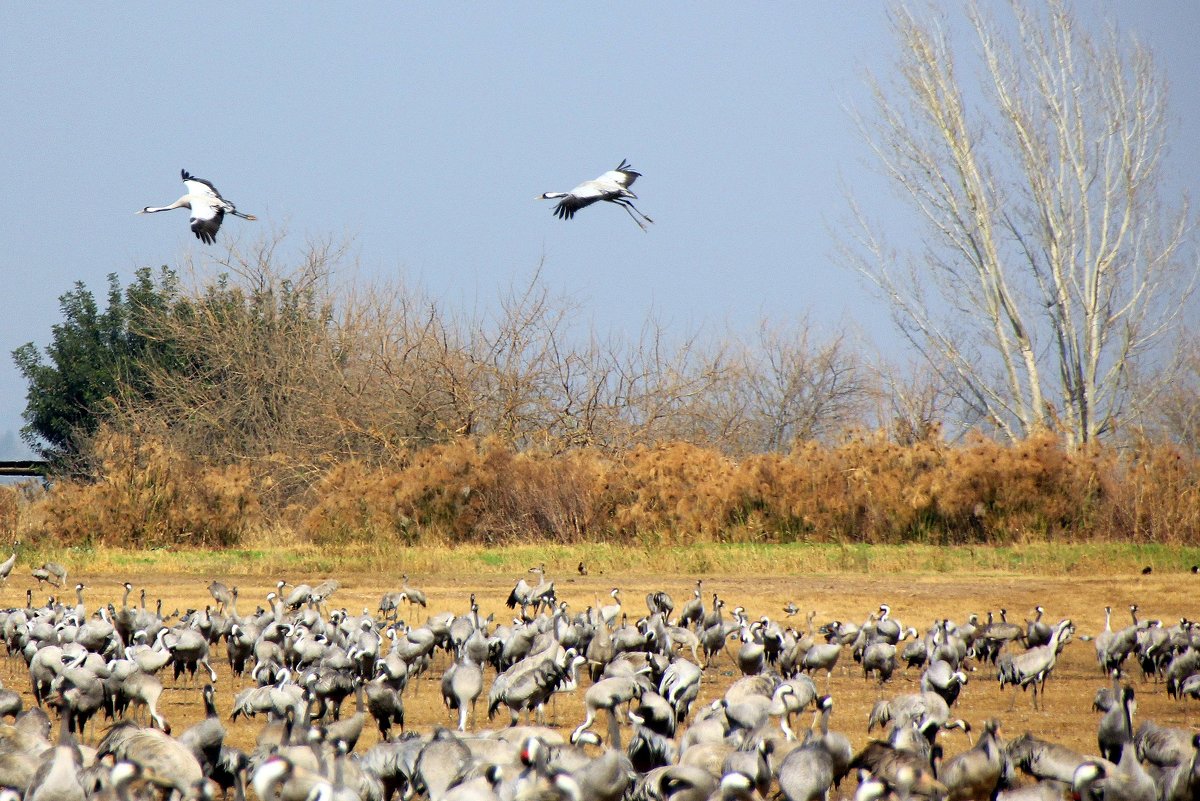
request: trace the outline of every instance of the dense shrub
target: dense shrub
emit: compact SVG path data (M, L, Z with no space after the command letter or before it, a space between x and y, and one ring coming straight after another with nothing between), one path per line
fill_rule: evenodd
M243 533L259 525L259 502L249 470L246 466L216 467L206 465L166 448L158 438L114 433L103 430L92 440L89 455L95 480L68 479L57 482L41 502L38 528L57 545L104 545L148 547L176 545L226 546L238 543Z
M736 460L715 450L681 442L634 448L619 457L594 447L557 452L518 449L504 439L462 437L405 453L388 465L346 459L326 466L307 494L297 499L279 522L303 539L322 544L356 540L398 544L604 541L670 545L709 542L1011 543L1064 540L1109 540L1200 544L1200 464L1191 453L1153 442L1123 451L1107 448L1069 450L1048 433L1008 446L980 436L955 445L934 438L901 445L882 435L862 433L833 446L805 442L786 454L764 454ZM90 455L95 481L59 481L20 519L40 521L40 530L68 543L229 545L260 529L260 496L271 491L270 459L222 468L177 454L156 438L103 431ZM0 519L13 520L12 504L0 502Z
M1171 444L1145 443L1122 460L1110 460L1106 478L1106 499L1098 519L1097 529L1110 532L1112 537L1128 541L1192 545L1200 541L1200 470L1196 457Z
M606 472L602 460L584 450L553 457L536 451L520 452L496 439L475 440L464 438L418 450L404 464L391 469L373 468L352 461L329 470L314 490L312 506L303 513L300 530L317 541L392 536L406 542L435 538L448 542L469 541L499 542L533 538L562 542L599 539L608 529L596 523L598 489Z
M407 465L376 469L346 464L327 474L303 523L303 533L321 540L402 532L408 541L433 535L448 541L496 542L535 538L561 542L598 539L669 544L722 541L788 541L990 543L1064 539L1107 539L1196 543L1200 537L1200 464L1176 449L1147 444L1126 454L1112 449L1067 450L1049 433L1008 446L980 436L958 445L930 439L901 446L881 435L861 434L833 447L807 442L786 455L762 454L738 461L686 442L634 448L620 460L587 448L556 456L518 452L496 441L473 442L465 439L418 452Z
M106 308L102 312L93 293L81 281L59 298L63 321L53 326L51 341L42 353L32 342L15 349L13 359L29 385L22 437L46 459L69 461L80 453L120 395L143 400L153 394L147 373L156 369L169 374L183 369L169 340L161 336L160 325L179 304L177 277L165 266L155 275L148 268L139 269L134 280L122 291L116 275L110 273Z
M16 538L17 524L19 514L19 495L17 487L0 485L0 538L6 541Z

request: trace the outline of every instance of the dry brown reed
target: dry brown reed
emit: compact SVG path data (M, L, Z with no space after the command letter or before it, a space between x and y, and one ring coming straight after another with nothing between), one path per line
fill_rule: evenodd
M6 540L15 538L20 513L19 492L17 486L10 486L0 485L0 537Z
M1200 462L1173 446L1147 442L1126 450L1101 447L1070 451L1049 433L1010 445L977 436L957 445L934 439L900 445L881 434L859 434L833 445L806 442L787 454L764 454L736 460L713 449L680 442L634 448L620 457L596 448L579 448L559 453L519 449L499 437L465 437L407 452L388 465L345 459L326 468L311 489L271 522L271 535L265 535L260 496L271 491L270 460L224 466L178 453L156 438L109 431L97 438L91 458L95 480L60 480L42 497L25 503L37 513L15 512L11 490L0 496L0 534L17 535L12 519L34 537L67 545L88 543L142 547L174 543L215 546L291 540L320 546L359 543L372 547L459 545L618 543L657 548L713 543L1014 544L1098 541L1200 545Z
M313 503L300 522L300 530L317 542L388 537L410 545L436 537L446 541L494 543L533 538L547 542L578 542L604 534L595 521L604 472L603 461L586 451L572 451L556 456L536 451L519 452L494 437L479 441L461 438L418 451L400 468L371 468L351 461L331 469L313 491Z
M34 533L62 545L117 545L137 547L192 546L231 546L261 524L258 491L245 465L214 467L166 447L160 439L102 430L91 442L89 457L96 471L95 480L58 480L35 506Z

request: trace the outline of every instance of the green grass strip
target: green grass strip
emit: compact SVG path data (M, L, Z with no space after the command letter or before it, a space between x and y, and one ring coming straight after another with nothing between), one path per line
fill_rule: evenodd
M1155 573L1186 572L1200 562L1200 547L1109 543L1037 543L1011 546L964 546L833 544L709 544L677 547L597 544L508 546L493 548L474 546L444 547L353 544L338 547L301 545L221 550L173 549L135 550L103 547L54 549L26 547L19 559L27 567L51 560L65 563L73 574L118 574L129 571L187 575L272 575L293 570L332 576L365 571L386 574L512 575L543 562L553 574L573 573L581 561L594 573L664 573L688 575L722 574L765 575L862 573L913 574L1119 575L1137 573L1150 566Z

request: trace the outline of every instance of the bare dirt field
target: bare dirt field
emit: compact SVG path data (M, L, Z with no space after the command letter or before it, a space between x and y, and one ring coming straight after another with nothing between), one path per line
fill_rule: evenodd
M1048 684L1044 710L1033 710L1030 696L1018 691L1012 711L1013 689L999 691L992 666L982 666L971 674L954 713L978 727L988 717L1000 718L1005 739L1028 731L1087 753L1095 753L1098 714L1090 707L1096 689L1108 683L1098 668L1092 643L1078 640L1078 635L1097 633L1103 626L1105 604L1114 607L1114 629L1128 624L1130 603L1138 603L1143 618L1159 618L1168 626L1182 617L1196 618L1200 576L1180 573L1086 577L853 575L795 576L773 575L711 575L704 578L706 602L714 591L727 601L727 610L742 604L751 617L783 618L783 605L791 600L803 611L787 621L802 628L806 611L815 609L817 624L836 618L861 623L882 601L890 604L893 617L924 632L935 618L963 621L969 614L1007 608L1010 620L1022 622L1040 602L1052 623L1069 616L1077 627L1077 639L1068 644ZM239 613L252 613L275 584L260 577L199 575L160 577L143 575L72 575L87 585L85 601L91 610L101 603L120 603L120 584L127 580L147 591L148 605L162 597L164 612L203 607L213 602L205 589L212 578L240 587ZM669 591L678 607L690 596L696 577L612 573L582 577L550 567L548 578L557 580L558 595L576 611L610 600L608 590L619 586L630 618L646 613L645 595L652 590ZM846 648L832 681L833 727L847 734L857 749L867 742L866 722L869 709L877 699L917 690L919 671L900 672L884 687L865 679ZM466 613L469 593L475 592L483 614L494 613L498 621L512 618L503 602L518 577L413 575L408 582L428 593L428 614L445 610ZM1128 674L1137 692L1137 719L1194 728L1200 720L1200 704L1169 700L1162 685L1145 681L1132 663ZM396 575L280 576L296 583L335 578L342 584L330 603L354 613L377 608L382 593L399 588L399 570ZM440 655L433 671L410 685L405 695L407 729L421 731L454 723L441 701L438 682L447 657ZM174 683L167 668L161 675L166 686L161 710L177 734L203 715L198 684ZM729 653L724 655L705 674L699 703L717 699L738 674ZM213 654L218 676L218 708L227 716L235 693L249 684L230 675L222 645ZM551 722L567 733L583 719L581 693L557 699ZM0 661L3 685L21 690L30 705L28 672L19 656ZM264 720L228 723L230 743L250 750ZM24 605L29 578L13 576L0 597L5 606ZM956 732L945 741L947 756L964 749L968 740ZM362 752L377 740L370 720L357 750ZM490 669L476 727L489 727L485 712ZM427 612L418 610L407 619L422 623ZM73 604L75 593L66 589L60 596ZM35 603L45 602L45 589L35 592ZM351 698L344 712L353 712Z

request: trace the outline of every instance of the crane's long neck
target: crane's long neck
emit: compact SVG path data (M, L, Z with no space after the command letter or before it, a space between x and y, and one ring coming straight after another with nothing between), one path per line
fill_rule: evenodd
M167 206L161 207L147 207L143 208L142 213L153 213L171 210L178 208L191 208L189 196L184 196Z
M1056 654L1060 648L1060 644L1066 632L1070 626L1069 621L1062 621L1056 628L1053 634L1051 644L1053 650Z
M1134 713L1133 706L1134 703L1132 693L1126 693L1122 699L1125 727L1127 735L1131 742L1134 734L1133 723L1133 717Z

